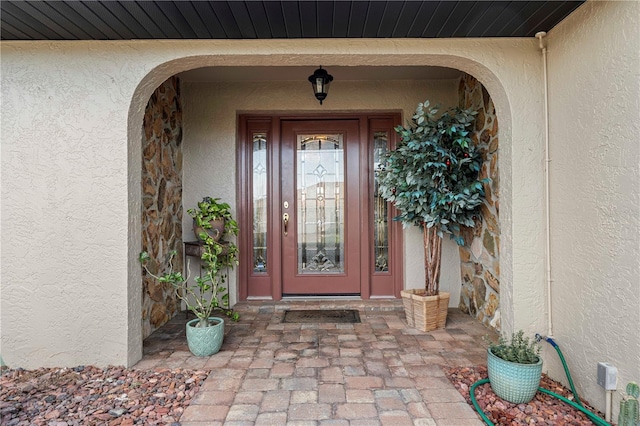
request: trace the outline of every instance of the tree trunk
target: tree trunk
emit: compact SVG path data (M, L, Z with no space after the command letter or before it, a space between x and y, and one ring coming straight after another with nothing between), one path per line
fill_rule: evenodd
M440 264L441 266L441 254L442 238L438 236L436 226L428 228L425 224L423 227L423 238L425 261L425 287L427 296L434 296L439 294Z

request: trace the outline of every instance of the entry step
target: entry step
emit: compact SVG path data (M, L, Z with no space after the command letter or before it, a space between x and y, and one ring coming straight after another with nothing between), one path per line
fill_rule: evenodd
M403 311L403 304L401 299L382 299L362 300L348 299L350 300L307 299L301 299L300 298L276 301L264 300L254 300L238 302L233 308L236 312L268 313L299 309L356 309L363 312Z

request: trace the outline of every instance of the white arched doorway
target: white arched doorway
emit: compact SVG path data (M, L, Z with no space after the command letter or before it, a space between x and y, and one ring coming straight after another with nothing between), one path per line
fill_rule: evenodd
M269 91L262 91L260 83L225 83L211 86L212 92L194 90L186 92L201 98L199 104L211 109L205 112L219 118L227 115L223 121L228 124L220 128L212 128L209 120L200 120L198 124L188 123L185 132L185 142L195 141L185 156L185 191L184 198L186 203L193 203L204 193L211 193L213 187L205 185L194 185L200 178L192 171L207 168L207 155L202 155L203 139L207 134L217 140L217 156L228 164L235 164L234 151L236 126L235 117L237 111L255 110L251 105L258 104L264 110L290 110L293 101L296 110L311 111L317 110L316 101L312 97L307 81L274 83ZM228 57L202 56L175 59L153 69L138 86L131 105L129 119L129 248L130 259L136 259L142 232L140 225L141 199L139 187L140 177L140 147L142 120L145 105L154 88L169 77L187 70L209 66L220 66L230 62L249 71L268 62L274 67L282 63L310 63L300 69L312 70L318 58L310 59L304 55L282 57L276 54L267 59L248 55ZM364 54L351 57L339 55L323 55L322 62L337 67L363 63L369 66L388 64L391 59L406 66L429 66L454 68L471 74L480 81L491 95L500 124L501 167L508 163L511 155L511 115L505 89L493 72L477 61L457 56L441 55L405 55ZM391 109L402 109L406 117L423 97L429 97L429 93L416 93L415 87L409 88L414 97L408 97L397 89L401 86L406 90L407 82L392 84L388 93L383 93L380 100L365 94L369 84L363 83L340 84L334 83L330 97L335 100L334 108L339 111L368 109L379 110L389 103L389 93L400 93L399 98ZM142 292L140 288L139 265L130 262L129 279L129 354L135 354L141 348L142 330L134 324L141 319ZM229 185L221 191L235 205L235 171L225 170L221 176L227 176ZM510 187L510 178L502 190L501 218L510 217L509 194ZM510 282L511 268L506 263L501 269L501 275L506 282ZM503 258L510 259L510 245L506 244L502 254ZM502 242L509 239L510 227L504 227ZM220 102L209 103L203 98L215 96ZM351 103L357 92L361 98L361 104ZM185 111L189 113L189 100L185 98ZM237 99L248 99L252 102L244 104ZM331 108L331 103L325 102L324 109ZM228 90L228 86L234 86L235 93ZM273 96L276 91L287 96ZM412 267L410 259L407 266ZM244 96L236 96L244 92Z

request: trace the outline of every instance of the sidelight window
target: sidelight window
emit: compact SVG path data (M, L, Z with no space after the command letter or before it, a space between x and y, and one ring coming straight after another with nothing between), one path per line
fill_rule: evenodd
M267 153L267 136L263 133L253 133L253 140L252 174L253 230L253 267L254 273L267 273L267 186L268 182Z

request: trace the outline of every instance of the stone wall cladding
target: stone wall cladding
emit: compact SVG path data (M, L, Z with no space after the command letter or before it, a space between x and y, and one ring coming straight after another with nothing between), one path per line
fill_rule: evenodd
M143 125L144 127L142 170L143 211L142 218L142 248L150 254L149 268L153 273L157 272L158 265L166 265L166 260L172 249L177 251L173 264L175 270L182 271L183 266L182 221L183 210L182 203L182 111L179 80L175 76L168 79L155 90L146 107ZM143 279L142 319L143 339L175 315L180 306L170 284L158 282L144 274Z
M487 325L499 331L500 323L499 297L500 293L500 248L499 206L498 135L498 123L493 102L483 85L472 76L466 75L460 79L459 90L460 106L464 108L472 107L478 111L476 119L473 140L480 150L484 159L480 175L481 178L490 178L489 182L484 184L486 198L481 208L481 216L476 221L475 227L464 231L465 245L460 247L462 288L459 308Z

